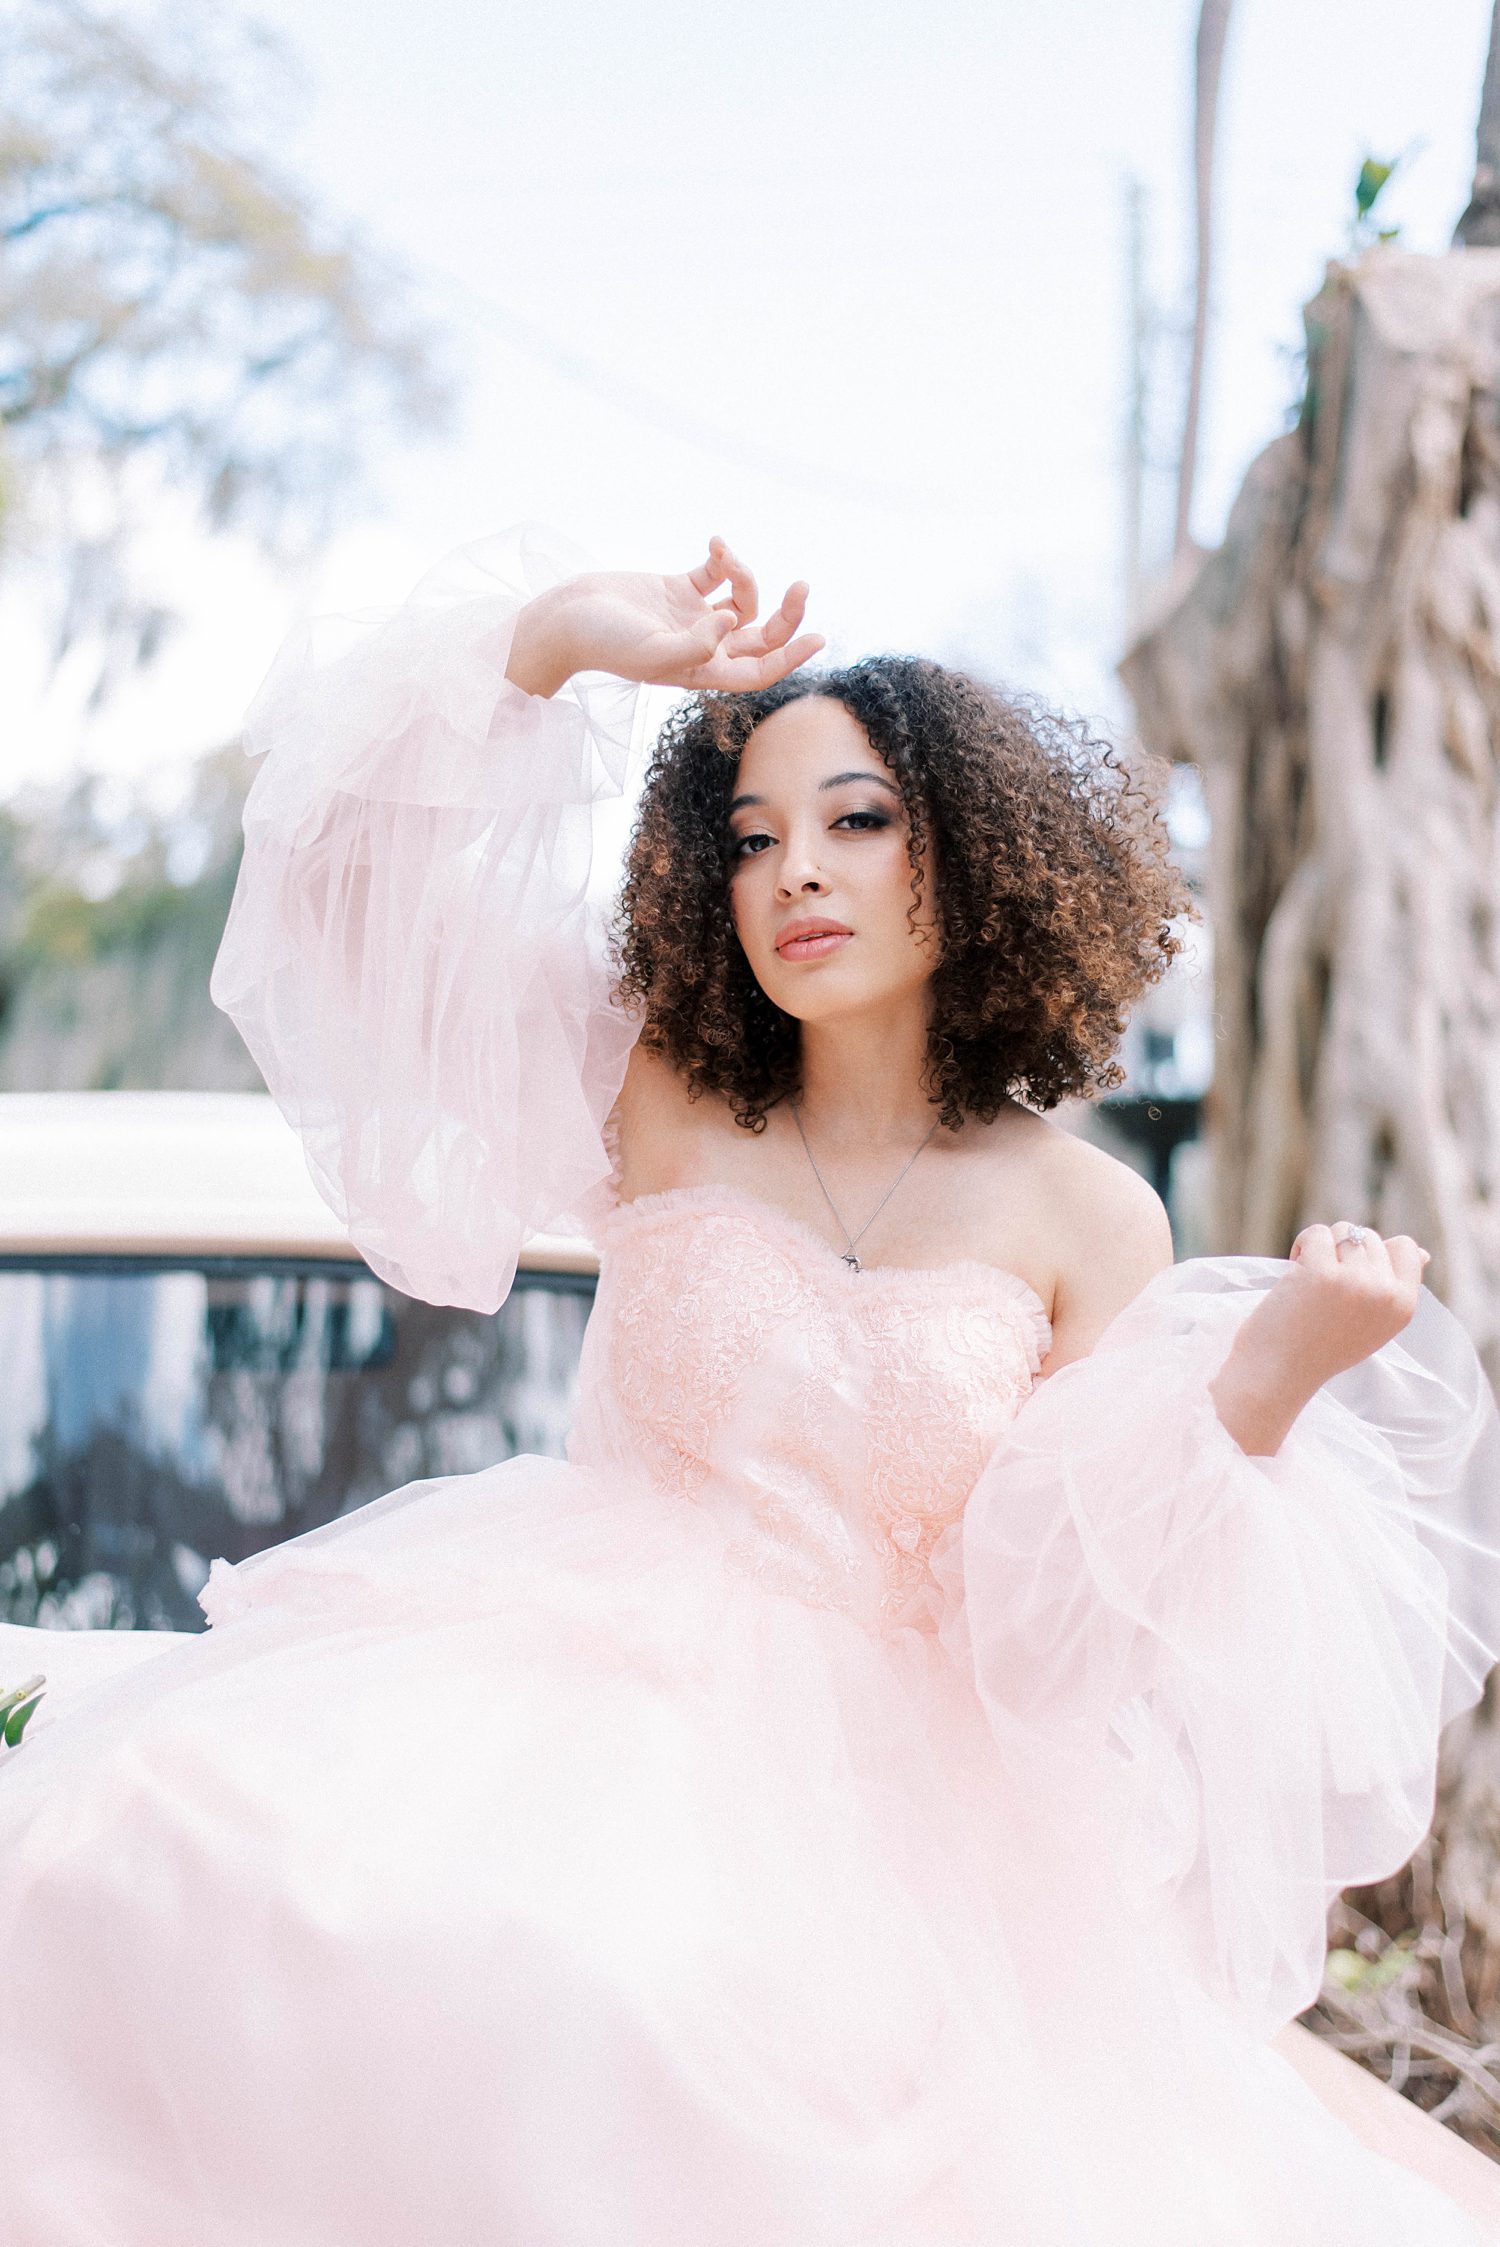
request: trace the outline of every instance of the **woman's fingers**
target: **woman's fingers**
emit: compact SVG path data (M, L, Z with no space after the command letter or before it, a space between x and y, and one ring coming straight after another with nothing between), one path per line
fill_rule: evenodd
M779 607L767 621L763 629L766 649L785 647L801 624L805 614L809 589L805 582L799 581L788 589Z
M1290 1259L1318 1272L1334 1268L1337 1264L1336 1243L1331 1227L1325 1224L1316 1223L1303 1228L1296 1237L1290 1251Z
M758 610L758 592L753 575L720 537L711 538L707 560L688 575L688 581L696 592L705 598L719 585L728 582L733 610L741 624L748 624Z
M711 540L707 559L695 569L686 573L688 582L696 592L705 598L718 585L724 581L726 573L721 565L722 542L716 538Z
M687 636L694 654L705 663L712 661L736 630L736 618L733 609L716 607L691 627Z
M824 635L814 633L804 635L793 641L775 657L777 677L785 676L820 653L827 644Z
M1383 1239L1375 1229L1340 1220L1334 1226L1316 1223L1300 1231L1291 1247L1291 1259L1318 1272L1346 1269L1386 1270L1404 1287L1417 1287L1431 1254L1410 1236L1401 1235Z
M1384 1243L1397 1279L1413 1290L1420 1286L1424 1269L1430 1258L1430 1253L1411 1237L1403 1235L1391 1237Z
M779 607L763 624L749 626L737 633L728 647L733 656L758 656L785 645L799 628L805 614L809 589L805 581L799 581L788 589Z
M756 616L759 603L758 589L753 575L731 550L725 548L724 557L735 607L742 625L747 624Z
M690 626L685 636L683 675L678 684L750 693L778 682L822 650L826 643L822 635L798 633L807 608L809 588L805 580L791 584L776 611L761 624L753 623L759 594L753 577L721 539L713 538L706 561L682 579L702 600L727 581L731 596L714 604Z
M1423 1267L1430 1259L1430 1253L1407 1234L1384 1238L1373 1228L1342 1221L1332 1229L1340 1263L1364 1264L1375 1269L1387 1270L1402 1284L1418 1285Z
M754 691L776 683L822 650L825 642L821 635L809 633L780 648L774 648L759 656L739 657L730 654L728 658L729 678L727 682L739 691Z
M1380 1263L1386 1262L1385 1243L1374 1229L1347 1221L1338 1221L1331 1229L1336 1253L1341 1261L1364 1258Z

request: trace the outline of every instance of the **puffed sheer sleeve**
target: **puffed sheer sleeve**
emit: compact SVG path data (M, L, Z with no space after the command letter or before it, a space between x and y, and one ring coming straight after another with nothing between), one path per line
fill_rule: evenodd
M1219 1421L1208 1387L1240 1324L1288 1266L1270 1258L1188 1259L1150 1284L1086 1357L1042 1382L1023 1406L972 1494L960 1530L961 1589L954 1622L1001 1754L1046 1778L1076 1774L1074 1848L1104 1856L1121 1897L1156 1916L1164 1944L1202 1987L1269 2034L1313 2001L1322 1981L1327 1906L1339 1889L1389 1876L1410 1857L1432 1820L1440 1728L1478 1699L1500 1642L1500 1420L1476 1352L1460 1325L1426 1289L1403 1335L1316 1392L1274 1457L1247 1458Z
M590 565L551 536L527 528L460 551L427 577L399 610L372 620L324 619L293 634L281 652L246 721L247 749L262 760L245 806L245 852L210 990L237 1025L278 1105L301 1137L312 1177L376 1273L407 1293L488 1312L505 1298L525 1235L576 1218L610 1174L602 1132L622 1081L636 1025L611 1001L600 914L588 895L596 808L625 786L640 691L608 678L576 679L551 700L528 695L504 677L516 618L527 599Z

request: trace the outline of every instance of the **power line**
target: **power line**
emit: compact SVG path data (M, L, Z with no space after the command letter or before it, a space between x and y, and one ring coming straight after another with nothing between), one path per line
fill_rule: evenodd
M988 518L996 511L981 499L966 500L945 493L921 494L891 483L830 470L767 446L746 443L742 436L673 401L570 346L540 326L450 274L441 276L442 286L516 350L640 422L728 462L812 494L900 514L927 517L955 514Z

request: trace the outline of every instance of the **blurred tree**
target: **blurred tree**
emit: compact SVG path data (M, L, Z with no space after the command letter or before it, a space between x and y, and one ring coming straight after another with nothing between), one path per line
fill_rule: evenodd
M89 0L13 0L0 19L0 402L0 546L42 565L53 588L58 653L86 638L100 650L98 693L128 664L150 660L172 620L137 566L139 526L174 493L212 530L240 529L282 554L325 536L384 434L433 422L445 403L426 334L410 308L411 290L385 260L335 228L259 153L254 120L284 117L290 72L284 56L262 35L163 13L127 16Z
M260 1089L260 1077L231 1023L212 1006L207 985L241 855L240 814L253 769L237 745L198 761L186 801L167 814L110 802L100 780L86 777L61 796L39 791L0 807L0 1091L189 1088L213 1090Z
M1471 1332L1493 1378L1500 1377L1500 256L1487 248L1423 257L1377 241L1333 263L1305 313L1308 370L1298 423L1251 464L1219 548L1174 588L1121 665L1148 745L1202 768L1212 822L1207 889L1215 942L1216 1075L1209 1105L1214 1250L1285 1255L1302 1224L1345 1216L1416 1236L1434 1251L1427 1277ZM1435 1840L1401 1879L1345 1901L1321 2025L1493 2153L1500 2143L1500 1671L1481 1710L1447 1739ZM1354 237L1366 240L1379 185L1362 174ZM1484 98L1494 107L1494 55Z

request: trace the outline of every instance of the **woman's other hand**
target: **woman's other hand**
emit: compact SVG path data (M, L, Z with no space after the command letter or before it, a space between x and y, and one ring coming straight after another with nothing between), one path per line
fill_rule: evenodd
M506 675L526 692L549 697L577 671L602 671L630 681L702 690L751 691L774 684L819 652L825 643L820 634L799 634L809 591L804 581L791 585L774 614L757 625L758 595L754 576L717 536L700 567L679 575L620 572L587 573L529 601L517 621ZM722 585L728 596L714 603L709 598Z
M1357 1364L1399 1334L1414 1314L1429 1252L1405 1234L1384 1239L1372 1229L1342 1222L1304 1227L1291 1246L1290 1267L1245 1322L1212 1388L1219 1416L1247 1453L1274 1453L1302 1407L1325 1381Z
M1371 1228L1343 1222L1305 1226L1289 1250L1292 1268L1277 1284L1262 1307L1269 1319L1274 1307L1282 1346L1290 1360L1308 1365L1319 1383L1357 1364L1402 1331L1415 1312L1429 1252L1406 1234L1385 1239Z

